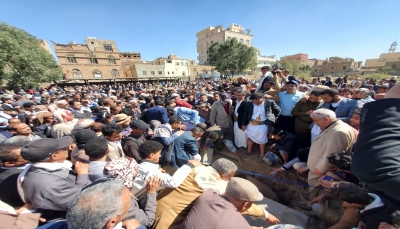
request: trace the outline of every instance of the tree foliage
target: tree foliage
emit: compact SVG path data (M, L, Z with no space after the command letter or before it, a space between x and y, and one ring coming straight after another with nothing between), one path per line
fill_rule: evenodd
M377 73L379 73L387 75L394 75L396 72L396 70L391 67L387 66L385 66L377 70Z
M222 43L216 42L211 45L208 49L208 63L215 66L218 71L226 75L233 75L241 73L248 69L254 68L256 65L255 49L239 42L236 38L232 38Z
M312 68L311 66L301 64L300 61L296 60L283 60L279 61L279 66L286 69L290 72L290 75L293 75L297 77L295 78L305 78L305 79L310 77L310 75Z
M23 30L7 24L0 22L0 84L6 82L9 88L23 87L24 88L35 88L41 83L50 82L54 80L59 80L62 78L62 74L61 70L57 68L57 64L52 55L48 53L45 49L40 46L40 40Z

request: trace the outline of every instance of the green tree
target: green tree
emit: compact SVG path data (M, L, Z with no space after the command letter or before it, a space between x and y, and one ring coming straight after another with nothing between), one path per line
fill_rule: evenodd
M396 70L391 67L387 66L385 66L377 70L377 73L379 73L387 75L394 75L396 71Z
M0 22L0 84L6 82L8 87L11 89L18 87L31 88L36 88L39 84L62 79L62 74L61 70L57 68L57 64L52 55L48 53L45 49L40 46L40 40L23 30L7 24Z
M255 49L239 42L238 42L236 38L232 38L222 43L216 42L211 45L208 49L208 63L215 66L218 71L226 75L234 75L243 72L256 66L256 62Z
M296 60L284 60L286 59L279 61L279 66L286 69L290 72L290 76L291 75L297 76L295 77L299 79L302 78L309 78L312 68L311 66L301 64L300 61Z

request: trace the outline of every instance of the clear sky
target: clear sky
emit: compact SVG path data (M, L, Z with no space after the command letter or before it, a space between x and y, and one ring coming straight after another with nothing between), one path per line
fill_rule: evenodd
M272 1L268 0L146 0L63 0L0 0L0 20L25 30L35 36L49 42L66 43L73 41L83 43L86 37L115 40L120 51L131 52L141 52L142 60L152 60L161 56L165 57L172 53L184 58L196 59L196 32L210 26L222 25L226 28L231 23L236 23L251 29L254 36L253 45L261 50L261 55L274 55L278 57L299 53L309 54L309 58L325 59L330 56L350 57L360 61L370 58L378 58L381 53L386 52L393 41L400 43L400 0L295 0ZM397 51L400 51L400 44Z

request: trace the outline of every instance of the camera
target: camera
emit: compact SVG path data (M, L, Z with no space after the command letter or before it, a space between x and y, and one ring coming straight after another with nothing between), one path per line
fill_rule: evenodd
M279 70L277 69L283 70L279 65L278 63L277 63L273 65L272 68L273 69L272 74L276 74L276 70Z

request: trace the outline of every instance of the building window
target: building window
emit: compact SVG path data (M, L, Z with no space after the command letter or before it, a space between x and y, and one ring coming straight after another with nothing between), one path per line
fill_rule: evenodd
M188 62L185 62L185 65L188 66Z
M109 64L116 64L116 60L114 59L108 59Z
M161 75L162 75L162 71L158 71L158 74Z
M176 62L176 66L179 66L179 62Z
M250 41L248 40L246 40L246 44L249 45L250 43Z
M143 75L147 75L147 71L143 71L142 73Z
M242 39L240 39L240 43L244 43L244 40Z
M169 75L170 73L168 70L167 74Z
M68 64L69 63L77 63L77 61L75 57L67 57Z
M128 69L131 67L128 65L126 65L125 68Z
M180 65L183 66L184 66L184 62L181 62Z
M346 70L347 68L347 66L345 64L342 68L342 70Z
M155 75L155 72L153 71L151 71L151 75Z
M185 71L182 71L182 76L186 76L186 75Z
M97 58L89 58L90 63L93 64L98 64Z
M104 49L107 51L113 51L112 46L110 45L104 45Z
M102 76L101 72L97 69L94 69L92 72L94 77L97 78L101 78Z
M72 72L73 78L82 78L82 75L79 69L73 69Z
M113 78L118 77L119 77L119 73L117 69L112 69L111 73L112 77L115 77Z
M325 68L329 67L327 66L326 64Z
M334 69L334 67L331 67L331 69Z
M172 72L172 76L174 74L173 70Z
M314 72L317 72L318 70L319 69L315 69Z

